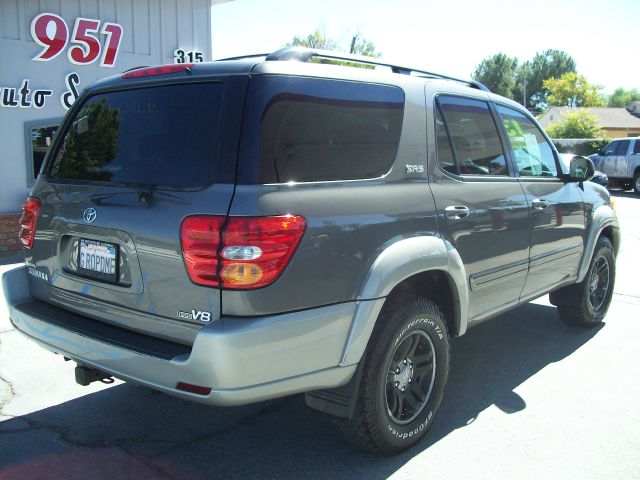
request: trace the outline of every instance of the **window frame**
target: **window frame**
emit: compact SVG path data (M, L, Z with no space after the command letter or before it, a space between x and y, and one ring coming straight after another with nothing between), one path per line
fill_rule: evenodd
M498 122L498 117L493 103L490 99L457 93L442 92L438 92L433 95L432 116L433 114L433 129L436 158L436 165L439 171L444 175L459 181L470 182L493 182L516 181L515 170L512 159L510 147L502 127ZM454 144L453 144L446 120L438 102L439 97L450 97L459 98L465 100L479 101L487 104L496 132L498 136L505 160L507 171L506 175L454 174L443 169L438 158L438 148L436 128L437 128L436 122L437 110L440 109L447 136L458 172L460 172L460 168Z
M546 133L540 126L532 115L528 111L524 111L502 102L491 101L494 107L495 113L500 121L500 129L508 145L509 157L512 162L512 166L515 178L519 179L523 179L527 181L556 181L561 182L563 173L560 163L557 150L555 146ZM537 176L521 176L513 158L513 150L511 142L505 129L499 112L496 107L499 106L513 110L520 113L527 118L540 133L551 149L554 159L556 167L556 175L547 177Z
M33 187L39 174L46 167L48 154L56 145L56 139L64 121L64 117L57 117L55 118L43 119L24 122L25 145L26 175L26 183L28 188ZM32 131L36 129L45 128L49 128L52 127L57 127L56 132L48 149L39 172L35 172L33 157L34 152L33 147Z

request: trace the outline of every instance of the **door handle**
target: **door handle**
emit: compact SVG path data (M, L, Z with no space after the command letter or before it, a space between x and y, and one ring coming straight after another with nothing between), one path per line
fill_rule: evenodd
M447 218L457 220L465 218L470 215L470 209L465 206L449 206L445 208L445 215Z
M547 200L543 199L534 199L532 202L533 209L542 210L548 207L549 206L549 202Z

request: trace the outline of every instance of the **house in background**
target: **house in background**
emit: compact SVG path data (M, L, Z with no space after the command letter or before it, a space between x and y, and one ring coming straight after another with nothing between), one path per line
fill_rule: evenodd
M566 114L584 110L596 116L605 135L610 138L629 137L635 137L640 136L640 102L637 101L632 103L625 108L601 107L551 107L540 116L538 121L541 126L546 129L549 125L562 121Z

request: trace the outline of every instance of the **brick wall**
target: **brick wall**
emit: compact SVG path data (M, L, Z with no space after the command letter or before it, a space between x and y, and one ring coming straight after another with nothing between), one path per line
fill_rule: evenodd
M20 213L15 214L0 214L0 256L16 252L21 250L21 244L18 238L19 223Z

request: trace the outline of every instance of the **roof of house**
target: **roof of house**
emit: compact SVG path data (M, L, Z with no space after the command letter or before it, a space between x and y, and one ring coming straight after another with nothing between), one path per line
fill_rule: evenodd
M598 117L601 128L619 129L626 128L640 129L640 116L631 112L626 108L602 107L551 107L537 120L544 129L551 124L561 121L566 114L585 110Z

